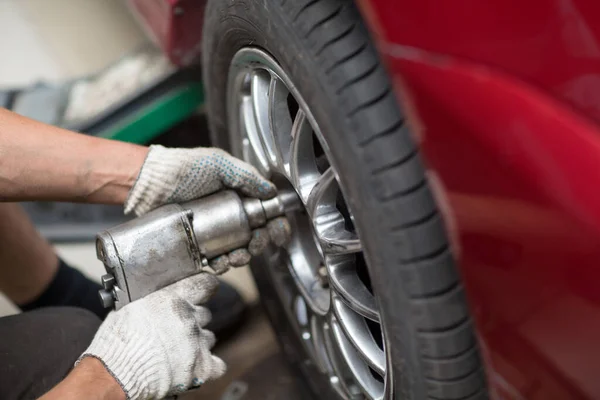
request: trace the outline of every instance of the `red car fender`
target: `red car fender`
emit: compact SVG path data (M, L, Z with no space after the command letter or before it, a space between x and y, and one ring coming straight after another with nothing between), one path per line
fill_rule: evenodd
M592 71L600 71L599 57L590 52L600 41L598 26L589 22L600 19L599 3L573 1L556 4L501 2L409 2L385 0L359 1L409 119L415 130L429 169L438 179L435 192L448 220L447 229L457 243L461 271L478 333L493 397L517 399L600 399L600 383L595 375L600 366L600 348L596 345L600 332L600 268L600 158L600 91L584 90L582 81L595 87ZM510 16L512 24L498 24ZM546 45L554 37L554 46Z
M198 60L201 50L202 27L206 0L126 0L129 6L148 35L163 51L175 65L186 66Z

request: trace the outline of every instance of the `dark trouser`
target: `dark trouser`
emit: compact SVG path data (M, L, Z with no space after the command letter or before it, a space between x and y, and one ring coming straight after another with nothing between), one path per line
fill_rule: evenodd
M0 318L0 400L35 399L48 391L66 376L79 356L88 346L101 323L100 319L92 313L84 309L65 307L43 308L17 315Z

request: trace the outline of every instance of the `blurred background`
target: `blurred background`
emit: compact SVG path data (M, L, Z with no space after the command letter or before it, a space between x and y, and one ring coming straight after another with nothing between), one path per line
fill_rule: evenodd
M3 56L0 65L0 84L6 87L32 84L40 80L59 81L94 73L107 66L123 55L145 43L146 39L143 33L133 20L123 1L113 0L96 1L92 0L55 0L51 1L37 0L2 0L0 4L0 46Z
M13 110L51 123L54 116L49 114L52 99L64 91L65 83L72 86L76 82L103 72L140 50L153 49L123 0L52 0L1 0L0 5L0 52L3 56L0 62L0 93L18 91L32 94L27 96L22 94L12 101ZM113 225L121 220L122 207L103 207L56 204L26 204L27 209L34 218L42 232L54 242L59 255L91 277L98 280L105 270L96 258L92 234L104 225ZM256 303L257 295L248 271L239 269L228 274L225 278L236 286L248 302ZM111 83L110 91L114 93L114 89L133 90L128 86L135 78L125 71L120 74L123 78ZM17 312L16 308L0 294L0 316ZM179 144L177 130L183 130L180 124L164 135L161 139L175 145ZM144 70L157 65L165 66L160 73L169 68L164 59L143 59L148 65ZM184 128L203 130L201 110L195 115L202 121ZM204 137L205 132L198 132L198 138ZM130 64L131 74L136 71Z

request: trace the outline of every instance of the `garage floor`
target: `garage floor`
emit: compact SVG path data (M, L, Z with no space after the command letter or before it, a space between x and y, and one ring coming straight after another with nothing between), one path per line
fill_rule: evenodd
M271 328L266 317L259 307L254 307L249 313L247 322L239 332L222 343L217 344L215 351L227 364L229 368L225 376L217 381L208 383L195 393L180 397L187 400L269 400L273 399L305 400L310 399L305 390L298 383L296 378L279 352L279 348Z

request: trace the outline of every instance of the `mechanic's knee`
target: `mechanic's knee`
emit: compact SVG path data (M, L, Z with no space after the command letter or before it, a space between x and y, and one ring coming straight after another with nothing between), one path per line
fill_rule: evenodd
M85 309L72 307L45 307L21 314L24 325L29 327L39 334L43 332L43 337L38 338L38 341L52 343L55 350L54 354L56 358L64 360L68 363L74 362L79 355L84 351L91 342L95 334L102 322L95 314Z
M5 399L37 398L49 390L66 376L78 358L90 344L101 323L100 319L94 314L84 309L68 307L47 307L11 316L0 318L0 353L2 357L0 364L0 398Z
M61 339L64 339L64 343L70 343L75 347L84 350L88 346L102 322L95 314L88 310L82 308L68 307L48 307L29 312L43 314L43 318L52 320L54 329L59 329L61 332Z

